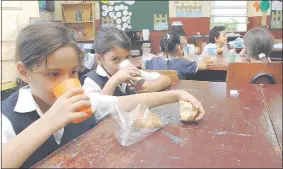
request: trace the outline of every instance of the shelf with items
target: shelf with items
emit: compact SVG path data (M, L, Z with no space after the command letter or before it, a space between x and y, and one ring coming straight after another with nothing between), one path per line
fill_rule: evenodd
M95 7L93 2L63 2L61 3L62 13L62 24L68 29L75 39L79 42L89 42L94 41L95 27L95 15L94 17L95 10L94 12Z
M92 2L61 2L61 5L88 5L92 4Z
M74 21L70 22L63 22L61 23L68 24L76 24L89 23L94 23L91 21Z

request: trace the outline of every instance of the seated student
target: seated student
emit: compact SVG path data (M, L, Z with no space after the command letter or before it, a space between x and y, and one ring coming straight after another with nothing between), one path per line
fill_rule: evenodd
M69 33L67 29L57 24L51 23L37 23L26 27L20 31L16 43L16 49L17 71L23 81L29 85L21 88L6 99L1 102L2 132L2 168L17 168L21 167L28 168L44 158L48 155L77 137L96 125L96 120L93 115L88 119L80 123L75 124L71 123L74 119L85 117L87 113L75 111L82 106L91 106L93 111L100 106L95 103L99 100L105 100L106 107L108 107L107 112L116 107L129 111L133 109L139 104L144 104L150 108L164 104L175 102L182 100L191 102L201 113L196 120L200 120L205 113L201 104L198 100L187 92L182 90L175 90L160 92L139 94L119 97L109 96L105 96L85 90L85 94L78 94L84 91L80 88L74 89L66 93L57 100L52 91L54 87L63 81L72 78L78 78L78 68L81 64L81 52L73 38Z
M267 30L263 28L259 27L249 30L244 36L244 48L240 53L240 55L242 59L242 61L249 62L259 62L266 63L271 62L269 58L270 55L272 51L274 44L274 40L272 34Z
M127 82L130 80L134 81L134 76L141 76L140 70L139 70L133 66L128 66L119 70L119 64L123 61L127 59L131 59L130 50L131 52L131 42L127 35L122 31L118 29L111 25L106 25L99 30L96 37L95 46L95 50L97 54L97 61L98 63L96 68L87 74L81 80L85 87L93 89L106 95L122 96L123 95L135 94L137 92L129 89L130 87ZM147 74L149 75L144 77L145 81L141 88L138 92L151 92L160 91L170 86L171 82L170 78L164 75L155 72Z
M182 30L177 30L179 31L174 31L175 33L179 35L180 38L181 48L184 49L184 48L188 43L187 42L187 38L186 33ZM183 53L182 56L187 53L183 50Z
M209 37L209 44L206 45L203 50L201 56L205 57L208 56L208 48L216 48L216 52L218 52L220 54L224 54L228 53L227 40L227 35L226 28L223 26L215 26L210 30Z
M152 70L176 70L180 79L186 79L188 75L190 75L195 74L198 70L202 70L206 69L206 65L204 63L197 61L199 60L194 60L185 55L181 57L183 50L181 46L180 38L176 33L172 32L171 33L167 33L164 37L162 37L160 42L161 50L163 53L163 57L157 57L153 58L150 60L145 62L144 67L145 69Z
M194 54L195 50L195 46L191 44L188 44L186 32L185 34L184 30L178 30L173 32L175 32L175 33L179 35L181 44L181 48L183 49L181 56L186 56L186 57L191 59L192 60L197 60L189 55ZM189 49L189 53L187 52L185 48L188 47Z

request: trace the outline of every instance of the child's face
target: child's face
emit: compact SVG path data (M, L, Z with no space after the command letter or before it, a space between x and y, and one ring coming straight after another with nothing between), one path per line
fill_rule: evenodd
M219 37L217 38L215 38L216 43L218 43L222 45L227 44L227 31L225 30L219 32Z
M98 57L98 62L106 71L107 72L112 76L113 75L117 72L119 68L119 64L123 61L127 59L131 59L130 51L117 46L113 46L111 51L108 52L103 55Z
M187 37L185 36L180 36L180 41L182 46L185 46L187 43Z
M181 44L177 44L176 47L176 56L180 57L181 55L182 57L183 52L183 48Z
M79 57L77 52L74 48L70 46L66 46L58 49L49 56L47 57L47 61L43 60L39 67L31 71L27 70L26 73L22 72L24 70L19 69L20 65L18 65L18 70L21 75L23 80L28 83L31 88L33 95L36 99L39 99L47 104L51 106L56 100L56 98L53 93L53 88L58 84L67 79L72 78L78 78Z

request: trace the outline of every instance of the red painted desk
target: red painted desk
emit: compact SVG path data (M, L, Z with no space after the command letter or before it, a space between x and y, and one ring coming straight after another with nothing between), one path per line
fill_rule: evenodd
M264 102L266 105L268 109L268 111L270 115L271 120L279 142L282 150L282 85L260 85L264 100Z
M162 106L152 109L161 115L163 120L171 123L160 130L138 143L128 147L121 146L116 139L115 132L118 128L118 125L114 119L110 117L98 125L81 136L52 154L34 166L43 168L52 167L96 167L100 168L105 167L165 167L173 168L180 167L206 167L225 167L252 167L256 168L263 167L282 167L282 157L279 144L270 119L266 105L262 99L261 88L256 85L244 84L246 85L207 82L189 81L180 81L180 83L171 87L190 91L202 102L207 114L202 121L197 124L184 124L180 122L178 116L179 108L177 103ZM230 89L239 91L239 96L230 96ZM273 88L264 88L267 92Z

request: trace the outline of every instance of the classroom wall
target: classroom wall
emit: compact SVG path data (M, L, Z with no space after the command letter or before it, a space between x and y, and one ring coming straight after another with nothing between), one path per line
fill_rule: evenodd
M55 20L54 17L54 13L53 12L45 11L40 11L39 16L41 21L51 21Z
M260 25L261 21L262 12L260 11L256 12L256 10L253 6L253 5L255 1L248 1L248 21L249 23L247 29L249 30L253 28L258 27ZM271 30L271 32L273 35L275 39L282 39L282 30ZM271 14L270 8L267 12L266 24L269 25L270 23L270 12Z
M1 62L2 62L1 66L3 66L0 70L3 70L2 77L2 82L10 81L14 81L17 76L15 64L15 41L17 36L19 32L22 28L30 23L30 18L32 17L39 18L39 8L38 1L2 1L2 28L2 53Z
M202 13L201 17L176 17L176 12L174 6L175 1L169 1L169 20L170 24L175 21L180 21L183 23L187 36L190 37L198 32L200 32L200 34L207 34L209 33L210 25L210 5L211 1L196 1L199 2L202 6ZM249 23L247 26L248 30L250 29L258 26L260 22L261 18L261 12L256 12L256 10L253 6L254 1L248 1L248 19ZM159 41L161 36L167 32L168 31L151 31L150 38L151 36L152 44L152 52L157 53L155 52L159 52ZM60 3L63 1L55 1L55 6L54 19L57 20L61 20L61 8ZM95 0L95 5L96 9L95 16L96 20L95 21L96 26L96 30L99 30L100 26L100 21L99 2ZM272 33L276 39L282 39L282 31L280 30L271 30ZM270 11L271 10L268 10L267 15L267 26L270 22L269 19ZM239 34L244 34L244 32L243 32ZM181 2L183 1L178 1Z

